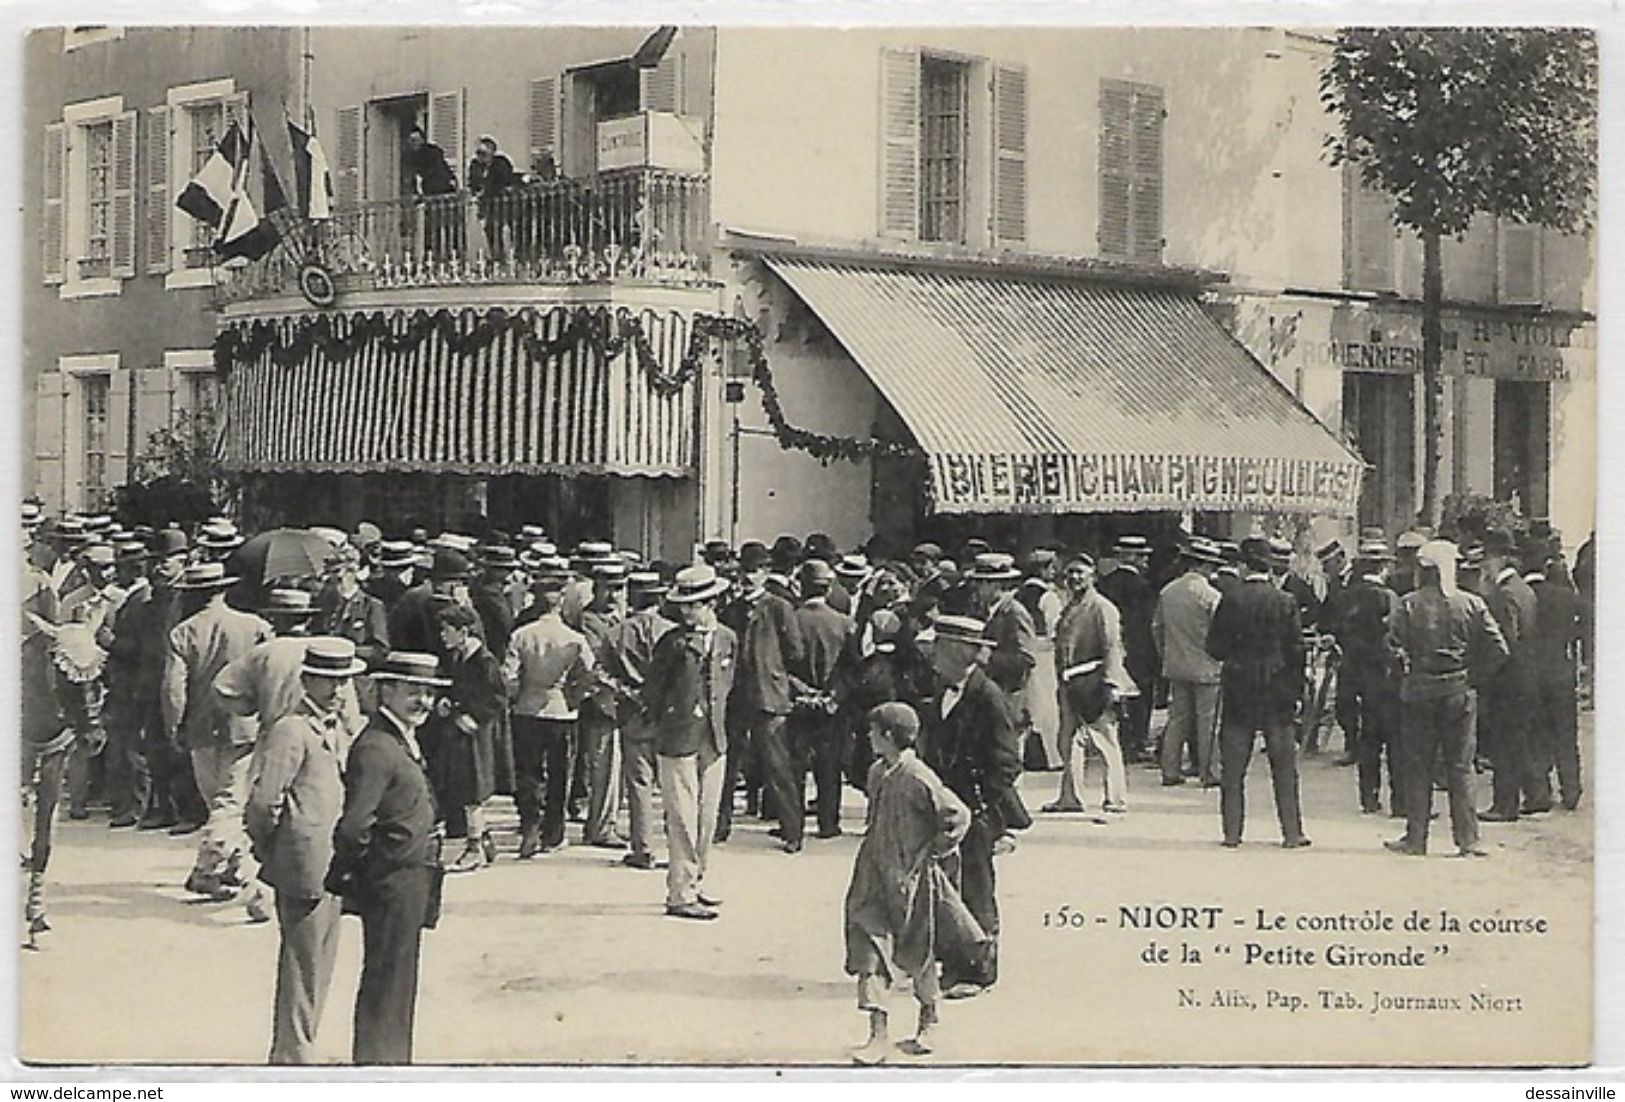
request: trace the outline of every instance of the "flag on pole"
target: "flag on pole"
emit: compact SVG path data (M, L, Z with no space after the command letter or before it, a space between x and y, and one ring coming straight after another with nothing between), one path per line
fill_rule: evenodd
M248 159L248 144L238 123L234 120L196 177L188 183L176 200L177 208L217 230L221 226L230 204L239 169Z
M270 216L287 207L287 200L268 153L251 119L248 125L247 151L234 176L231 195L220 234L215 244L216 254L223 260L255 260L265 255L280 241L280 232ZM257 208L252 194L256 189L260 194Z
M290 115L285 117L292 149L296 188L297 211L312 222L331 218L334 201L334 192L328 160L312 126L308 131L296 124Z

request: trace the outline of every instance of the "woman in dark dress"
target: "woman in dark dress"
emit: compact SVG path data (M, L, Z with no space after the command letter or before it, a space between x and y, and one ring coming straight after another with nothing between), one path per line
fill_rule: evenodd
M467 839L463 850L447 869L452 872L476 871L495 859L494 843L485 823L484 806L494 792L494 731L506 710L506 696L498 659L488 650L475 633L477 613L461 604L448 604L436 610L436 623L445 656L439 673L450 680L435 717L424 729L423 747L436 797L447 816L447 837Z

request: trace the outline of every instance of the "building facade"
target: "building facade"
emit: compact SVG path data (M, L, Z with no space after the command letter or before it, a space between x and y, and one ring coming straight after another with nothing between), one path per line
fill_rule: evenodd
M98 28L38 29L26 40L25 124L31 169L24 207L24 241L40 243L23 254L24 378L24 486L52 511L102 509L148 451L153 433L180 421L207 436L220 395L211 353L216 327L207 236L173 204L230 120L254 112L280 123L280 101L294 83L299 58L296 33L255 28Z
M826 531L846 546L880 533L897 542L971 523L1012 539L1075 535L1087 515L1186 517L1224 531L1259 514L1315 514L1320 534L1408 527L1420 497L1419 244L1392 231L1386 205L1325 163L1318 79L1328 44L1317 36L1262 29L963 29L345 28L211 33L265 37L238 65L223 53L187 53L200 87L303 110L304 87L333 169L339 212L322 226L288 225L278 251L243 270L191 273L182 215L156 212L160 177L175 192L200 147L184 128L161 145L170 167L130 169L134 247L111 294L77 194L106 79L82 63L101 49L144 107L167 108L171 130L193 110L154 46L143 31L62 53L36 34L29 63L60 76L31 84L30 128L44 137L45 188L28 216L47 242L45 271L29 292L55 324L30 329L40 430L35 479L47 501L81 508L119 479L148 417L191 401L190 374L218 338L226 459L244 480L249 519L512 526L537 520L567 539L603 534L662 558L683 557L696 540ZM1593 523L1595 383L1590 242L1486 220L1446 248L1445 491L1511 495L1578 543ZM467 194L470 160L481 135L493 137L527 180L501 198ZM409 148L413 126L444 153L458 190L425 197ZM184 316L149 341L149 298ZM147 119L111 146L146 153ZM307 294L312 267L332 277L332 299Z

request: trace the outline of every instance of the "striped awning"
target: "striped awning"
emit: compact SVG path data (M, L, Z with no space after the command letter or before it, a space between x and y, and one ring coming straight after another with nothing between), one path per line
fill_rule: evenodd
M272 347L231 370L226 383L227 421L226 466L242 471L367 473L397 471L445 472L477 475L575 473L684 477L695 465L694 386L667 393L653 387L632 345L611 359L585 340L543 360L533 360L522 335L505 330L482 348L455 350L438 331L406 349L391 349L386 341L373 341L342 362L334 362L315 344L294 364L279 363ZM646 311L640 319L659 365L676 367L688 343L689 319L680 314ZM537 337L556 341L568 322L562 310L537 319ZM290 349L300 318L278 320L282 347ZM339 337L345 336L346 318L338 314L332 322Z
M895 409L931 461L935 509L947 512L1282 511L1348 516L1356 513L1363 463L1205 311L1191 294L1172 289L772 257L767 263L825 324Z

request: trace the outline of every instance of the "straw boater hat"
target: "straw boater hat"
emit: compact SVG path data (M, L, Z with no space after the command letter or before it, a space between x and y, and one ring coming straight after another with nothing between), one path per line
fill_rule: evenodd
M380 542L378 564L381 569L399 569L415 565L415 551L410 541L400 540L386 540Z
M451 685L450 679L438 676L439 660L432 654L413 652L391 651L370 672L375 681L398 681L442 687Z
M654 571L637 571L628 575L627 582L631 592L641 594L649 594L663 591L665 587L664 583L659 573Z
M1394 555L1383 538L1369 539L1362 538L1358 546L1357 557L1361 559L1376 562L1385 562L1394 560Z
M708 564L696 564L678 571L667 596L669 601L675 604L693 603L713 599L729 589L729 583L718 576L716 570Z
M238 583L238 578L226 575L224 565L217 562L210 562L188 565L174 588L182 590L212 590L228 588Z
M547 534L544 528L538 525L522 525L519 532L519 539L521 543L530 544L547 540Z
M118 561L125 562L135 562L142 561L150 557L146 544L137 539L127 538L121 540L114 544L115 556Z
M1150 544L1145 536L1138 534L1125 534L1118 537L1114 545L1113 552L1114 556L1119 557L1126 555L1148 555L1152 552Z
M622 585L626 584L630 571L626 563L618 557L592 563L590 569L590 576L597 582L609 585Z
M23 528L34 529L43 523L45 518L42 508L37 502L28 501L23 503L21 517Z
M861 583L873 573L873 569L870 564L866 555L859 553L843 555L834 568L836 574L844 583Z
M490 545L485 547L480 551L479 558L480 563L485 569L501 571L513 571L519 567L519 559L516 553L512 548L505 545Z
M365 671L367 665L357 657L355 644L349 639L334 637L313 637L307 641L301 672L307 675L336 679L349 678Z
M1338 539L1331 539L1316 550L1316 557L1323 565L1333 561L1340 555L1344 554L1344 547Z
M230 520L223 518L212 518L203 525L197 541L199 547L212 550L230 550L242 544L244 540L234 524Z
M976 555L972 565L966 576L968 580L997 582L1018 581L1022 576L1012 555L1001 553L989 552Z
M1220 548L1213 540L1200 536L1190 536L1180 548L1180 554L1189 560L1215 566L1223 566L1226 560Z
M938 616L934 624L934 639L938 642L948 641L968 644L979 647L993 645L994 641L986 636L986 622L973 617L953 615Z
M268 595L266 603L259 611L262 616L290 619L306 619L314 616L317 611L309 593L303 590L293 589L272 589Z
M541 591L554 592L565 589L571 582L572 574L568 561L559 556L537 556L527 563L527 567L533 575L532 588Z

